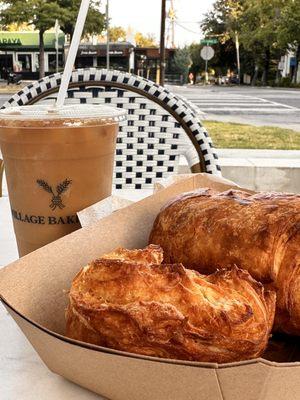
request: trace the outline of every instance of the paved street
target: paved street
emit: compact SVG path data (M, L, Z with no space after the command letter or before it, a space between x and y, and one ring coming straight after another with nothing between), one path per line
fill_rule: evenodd
M0 97L0 106L1 108L2 104L6 102L12 95L10 94L2 94L1 92Z
M205 114L205 119L247 123L255 125L266 125L284 127L300 131L300 90L265 88L209 86L210 87L189 86L168 86L170 90L183 96L197 105ZM12 96L9 94L0 93L0 106Z
M169 88L174 92L183 96L197 105L206 115L206 119L247 123L258 125L268 125L291 128L300 132L300 90L286 89L261 88L243 87L225 87L211 86L207 87L179 86L170 86Z

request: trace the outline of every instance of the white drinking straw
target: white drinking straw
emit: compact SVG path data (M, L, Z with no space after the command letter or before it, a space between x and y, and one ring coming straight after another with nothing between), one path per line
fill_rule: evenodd
M63 74L61 83L56 103L55 108L61 107L64 103L66 96L69 84L71 77L72 71L75 61L85 22L87 16L90 0L82 0L76 23L72 40L69 51L65 67Z

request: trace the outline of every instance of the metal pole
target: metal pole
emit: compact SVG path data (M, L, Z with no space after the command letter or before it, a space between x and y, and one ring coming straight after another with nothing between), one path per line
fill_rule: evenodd
M57 44L56 53L56 73L58 73L59 67L59 57L58 46Z
M240 60L239 43L239 39L238 32L235 32L235 39L236 51L237 61L238 77L239 85L241 81L241 73Z
M206 44L205 51L205 56L206 60L205 61L205 86L208 82L208 47Z
M166 0L162 0L161 13L161 21L160 42L160 85L164 87L165 75L165 68L166 64L165 59L165 30L166 10Z
M107 69L111 68L110 67L110 61L109 44L109 0L107 0L106 7L106 16L107 34L107 38L106 55Z
M59 23L57 19L56 18L55 27L55 38L56 38L55 42L56 54L56 73L58 73L59 67Z

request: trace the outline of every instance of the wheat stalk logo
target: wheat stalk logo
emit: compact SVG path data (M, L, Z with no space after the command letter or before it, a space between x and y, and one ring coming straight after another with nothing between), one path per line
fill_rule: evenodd
M47 192L52 195L52 197L51 202L49 206L53 212L56 208L63 209L65 206L62 201L62 197L61 199L62 194L66 192L71 184L72 184L72 180L66 179L62 182L60 183L56 186L56 195L54 192L51 186L44 180L37 180L37 184L41 187Z

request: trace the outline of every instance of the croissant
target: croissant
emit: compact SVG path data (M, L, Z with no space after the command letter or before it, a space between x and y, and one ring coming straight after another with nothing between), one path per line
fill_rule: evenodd
M246 272L237 268L230 270L220 270L209 276L204 276L195 271L186 269L180 264L166 265L161 263L163 256L162 250L157 246L150 246L143 250L132 250L120 249L97 260L82 268L73 281L69 296L69 304L66 314L66 335L71 338L111 348L144 355L176 359L223 363L255 358L263 352L267 344L275 312L275 292L267 291Z
M163 246L165 263L181 262L188 268L196 269L202 273L210 273L221 267L228 267L234 265L246 270L257 280L270 285L277 291L277 305L274 330L292 334L300 335L300 196L296 195L280 193L263 193L254 195L238 190L231 190L221 193L208 189L202 189L189 193L183 194L169 202L161 211L157 217L150 235L149 242Z

